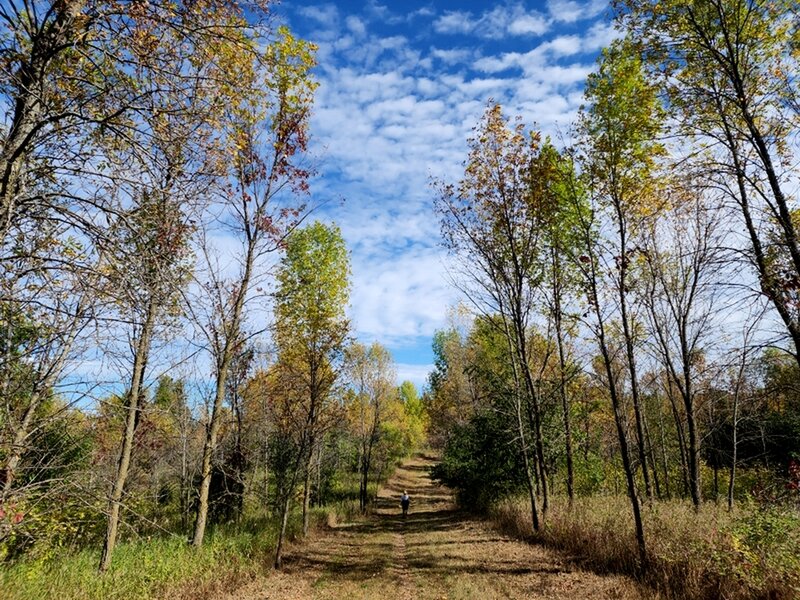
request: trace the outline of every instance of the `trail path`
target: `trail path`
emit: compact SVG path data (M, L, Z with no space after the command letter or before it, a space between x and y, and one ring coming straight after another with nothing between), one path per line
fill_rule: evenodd
M538 598L578 600L592 598L640 598L637 586L623 577L598 575L575 568L555 553L540 547L509 539L453 507L451 492L433 482L428 475L432 460L418 456L400 468L380 493L373 516L362 522L341 525L289 549L281 572L272 572L231 593L227 600L304 599L357 600ZM410 513L405 520L400 514L399 496L406 489L412 500Z

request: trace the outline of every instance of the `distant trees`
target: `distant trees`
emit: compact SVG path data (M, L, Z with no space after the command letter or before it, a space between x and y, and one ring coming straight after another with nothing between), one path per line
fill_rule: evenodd
M368 485L373 462L373 453L386 417L387 404L397 392L394 385L394 373L390 372L391 357L386 349L374 342L369 348L357 343L348 348L346 357L348 376L352 382L354 393L347 406L348 418L354 430L358 444L360 484L359 489L359 504L362 512L366 511L369 499L368 494Z

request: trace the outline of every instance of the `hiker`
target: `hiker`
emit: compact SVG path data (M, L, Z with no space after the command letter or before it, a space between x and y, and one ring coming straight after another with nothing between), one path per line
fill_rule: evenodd
M401 504L403 517L406 517L407 515L410 503L410 498L405 490L401 497Z

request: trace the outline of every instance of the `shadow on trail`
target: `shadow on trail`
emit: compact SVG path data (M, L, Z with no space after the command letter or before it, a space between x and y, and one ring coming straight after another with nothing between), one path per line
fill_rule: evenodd
M362 584L367 581L398 582L411 574L424 581L462 575L518 576L558 574L571 571L549 561L530 562L513 555L498 553L498 549L505 539L477 526L474 516L453 506L451 492L429 478L433 458L420 457L398 470L387 485L383 487L373 507L372 514L365 520L338 525L332 534L313 540L286 557L285 570L289 572L314 571L323 573L314 584L320 587L351 583ZM402 516L399 497L406 490L411 497L411 509L407 517Z

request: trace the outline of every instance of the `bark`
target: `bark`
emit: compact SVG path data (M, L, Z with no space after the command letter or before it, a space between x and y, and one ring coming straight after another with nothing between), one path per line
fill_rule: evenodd
M601 311L597 286L597 274L593 256L590 252L591 265L588 275L588 281L590 300L597 322L596 335L608 383L608 389L611 398L623 466L626 482L628 495L631 506L639 555L640 570L645 571L648 565L646 544L638 496L625 427L624 418L615 375L613 371L613 364L606 340L605 325L604 318Z
M665 494L667 499L671 498L667 451L663 418L663 414L659 407L659 429L661 449L662 466L664 475L664 482Z
M117 538L122 498L130 466L136 427L139 419L141 394L144 376L155 321L156 305L152 298L148 302L145 318L135 348L132 376L127 405L125 428L118 461L115 480L109 495L107 528L99 566L101 572L106 571L110 565Z
M552 254L553 270L554 318L559 365L559 394L561 399L565 436L565 449L567 469L567 489L570 507L574 499L574 474L570 406L567 390L566 363L563 334L562 313L562 299L560 258L558 253L554 247Z
M246 223L247 248L243 273L238 285L230 317L223 325L223 334L222 346L215 349L216 357L216 382L214 399L204 446L201 467L201 481L198 493L198 503L192 545L199 548L203 542L208 514L213 457L217 447L217 440L221 423L221 414L225 396L227 380L238 341L244 303L249 286L256 254L259 232Z
M738 457L738 436L739 404L739 390L737 389L734 395L733 407L732 438L732 446L731 463L728 488L727 493L727 502L728 510L731 511L734 503L734 494L736 474L736 469Z
M282 514L280 524L279 535L276 546L276 553L274 563L275 569L280 569L282 565L282 557L283 543L285 538L288 520L290 496L290 492L285 490L285 496L281 508Z
M645 446L644 442L645 438L638 381L638 376L633 337L628 313L627 298L628 245L625 218L623 212L621 199L614 194L613 200L617 217L617 225L619 229L619 275L618 288L620 307L620 312L628 370L630 378L631 394L635 420L638 458L641 466L647 499L652 499L653 494L646 457Z
M538 531L540 527L539 514L537 504L538 484L538 478L535 474L535 464L532 468L522 415L522 408L521 389L517 364L514 358L514 349L512 343L512 339L506 316L503 312L503 307L501 302L501 312L511 365L515 391L514 400L516 416L517 433L524 464L526 479L526 485L529 496L532 524L534 531Z
M307 536L309 530L310 514L310 504L311 482L312 473L311 470L311 465L313 458L313 445L308 454L308 458L305 465L304 472L305 475L304 480L303 499L302 510L302 532L304 537Z

